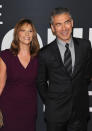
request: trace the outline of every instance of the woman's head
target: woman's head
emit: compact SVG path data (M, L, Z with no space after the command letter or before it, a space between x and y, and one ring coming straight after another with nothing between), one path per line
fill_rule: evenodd
M35 55L36 55L39 49L39 43L38 43L36 30L34 26L34 25L30 19L21 19L16 25L14 29L14 37L13 41L11 45L11 49L14 54L17 55L20 49L20 44L21 42L25 44L29 44L30 46L30 54L34 56Z

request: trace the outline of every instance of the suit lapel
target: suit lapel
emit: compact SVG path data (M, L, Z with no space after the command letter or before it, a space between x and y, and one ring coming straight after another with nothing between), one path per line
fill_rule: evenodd
M52 49L54 54L56 58L59 63L63 64L63 63L59 49L57 43L56 39L53 43L53 45Z
M76 38L73 38L74 45L75 53L75 61L74 68L72 76L73 78L75 76L79 68L79 54L80 56L79 49L79 44Z
M58 63L60 63L65 72L65 74L66 72L68 76L69 75L63 63L62 58L60 53L59 48L57 44L57 43L56 39L53 43L53 45L52 49L56 59Z

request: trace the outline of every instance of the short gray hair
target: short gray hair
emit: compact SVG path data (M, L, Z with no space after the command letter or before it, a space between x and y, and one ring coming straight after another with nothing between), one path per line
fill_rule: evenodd
M52 11L50 19L50 24L53 24L53 18L54 16L66 13L70 15L71 19L72 17L72 16L68 8L67 8L60 7L56 8Z

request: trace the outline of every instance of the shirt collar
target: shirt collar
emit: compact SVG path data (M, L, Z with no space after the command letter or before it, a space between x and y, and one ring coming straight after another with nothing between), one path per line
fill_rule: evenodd
M57 42L58 44L63 46L64 48L66 43L63 41L57 38ZM73 38L71 37L68 43L69 43L69 46L72 47L73 45Z

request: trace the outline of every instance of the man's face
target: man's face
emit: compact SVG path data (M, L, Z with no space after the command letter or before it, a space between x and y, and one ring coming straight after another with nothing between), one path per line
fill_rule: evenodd
M60 14L53 17L53 23L51 25L52 32L57 36L57 38L65 42L68 42L70 40L72 31L73 23L73 21L68 13L63 13L65 14Z

